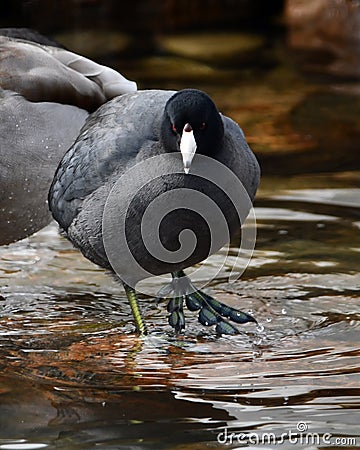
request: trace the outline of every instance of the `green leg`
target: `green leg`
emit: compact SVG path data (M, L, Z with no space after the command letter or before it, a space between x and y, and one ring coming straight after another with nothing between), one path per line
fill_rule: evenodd
M128 300L130 305L135 322L136 328L140 335L143 335L141 336L147 335L147 328L143 319L140 311L136 294L136 291L131 287L124 283L123 283Z

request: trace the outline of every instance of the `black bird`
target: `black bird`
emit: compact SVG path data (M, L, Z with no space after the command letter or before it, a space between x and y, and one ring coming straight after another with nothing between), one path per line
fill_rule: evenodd
M260 171L256 158L250 149L239 126L233 121L219 112L211 98L204 92L194 89L185 89L178 91L148 90L125 94L106 103L88 118L77 140L61 161L49 192L49 205L54 217L70 241L91 261L117 274L122 281L135 318L136 326L140 333L146 333L146 327L138 308L135 287L136 283L148 275L158 275L171 272L173 279L170 286L160 291L160 297L174 293L168 304L169 322L178 333L186 327L183 306L184 299L189 310L199 310L199 321L205 325L215 325L218 333L232 334L239 331L227 319L237 323L256 322L252 316L222 304L203 292L195 289L183 270L201 261L224 244L212 246L211 230L199 212L191 210L192 195L202 195L205 203L209 197L219 206L228 226L230 238L237 234L254 198L259 183ZM193 252L181 261L169 260L154 257L143 242L143 237L156 241L155 230L149 229L142 236L142 222L148 208L163 195L180 191L181 206L161 204L169 207L159 227L160 244L169 252L175 252L181 247L180 238L182 230L192 230L197 239ZM241 219L225 192L231 184L232 177L246 189L250 204L244 206ZM220 181L220 187L214 180L219 172L225 167L232 175ZM123 243L120 231L122 222L125 223L126 244L130 252L117 242ZM141 268L138 272L132 270L133 264L132 257ZM215 170L207 165L207 161L215 163ZM202 169L206 176L198 176ZM212 173L207 177L207 166ZM201 210L201 200L198 205Z
M59 44L32 30L11 28L0 30L0 213L0 245L7 244L26 237L39 230L51 221L47 200L48 191L56 169L62 157L76 139L88 115L105 102L117 95L136 90L136 84L127 80L115 71L62 48Z

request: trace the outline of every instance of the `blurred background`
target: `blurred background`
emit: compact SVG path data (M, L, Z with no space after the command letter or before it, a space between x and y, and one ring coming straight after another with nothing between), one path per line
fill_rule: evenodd
M353 0L273 0L269 2L258 0L164 0L160 1L144 0L123 1L109 0L3 0L0 26L30 27L56 39L68 48L117 69L128 77L136 80L140 88L169 88L196 87L205 89L215 98L223 112L230 115L242 125L266 173L321 171L359 167L358 146L360 137L358 123L360 105L358 100L360 69L360 2ZM223 87L230 87L224 95Z

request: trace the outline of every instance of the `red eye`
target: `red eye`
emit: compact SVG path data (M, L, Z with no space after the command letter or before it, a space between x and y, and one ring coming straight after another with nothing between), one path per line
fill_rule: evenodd
M199 128L201 131L205 130L206 126L206 124L204 121Z
M177 129L175 125L173 123L172 126L172 130L175 132L177 132Z

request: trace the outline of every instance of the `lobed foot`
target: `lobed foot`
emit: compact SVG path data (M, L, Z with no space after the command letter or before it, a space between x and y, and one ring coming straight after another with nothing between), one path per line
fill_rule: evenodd
M184 300L188 309L192 311L199 311L198 319L201 324L207 326L215 326L216 332L220 334L235 334L239 333L238 329L228 321L243 324L249 322L257 322L252 316L222 303L202 291L195 288L183 271L172 273L173 278L170 284L162 288L158 294L158 299L167 298L172 293L167 309L170 314L168 319L170 324L178 334L185 328L185 317L183 308Z

